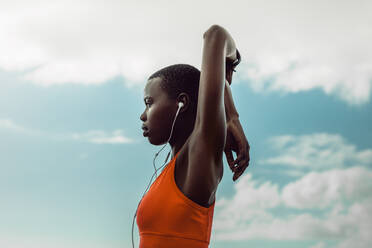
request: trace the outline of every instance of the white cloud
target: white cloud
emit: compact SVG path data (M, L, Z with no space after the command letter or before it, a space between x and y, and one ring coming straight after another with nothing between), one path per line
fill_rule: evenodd
M20 133L26 135L34 135L39 136L37 135L42 135L42 133L41 131L30 128L25 127L16 123L12 120L7 118L2 118L4 119L0 119L0 130L2 129L17 133Z
M271 138L269 142L280 155L266 161L281 165L288 165L292 168L300 168L304 166L309 170L289 170L289 172L298 172L295 179L280 186L269 181L255 180L249 173L241 177L234 187L235 192L231 198L224 197L216 202L213 231L217 240L248 240L255 239L278 240L309 240L317 242L312 248L325 247L331 241L336 244L333 248L343 248L350 247L367 248L372 241L370 233L372 229L372 172L369 168L372 162L371 155L371 149L357 150L355 145L347 143L342 136L324 133L318 134L296 136L286 135ZM285 166L280 168L284 171L288 171Z
M372 149L358 150L356 146L347 142L343 137L337 134L319 133L314 133L314 134L295 136L290 135L276 136L269 139L269 144L279 155L261 160L262 163L271 164L277 164L291 166L298 169L325 170L334 167L344 167L344 166L357 164L364 165L372 165Z
M71 135L71 138L75 140L85 141L90 143L101 144L118 144L131 143L135 140L133 140L124 136L122 130L116 130L111 133L111 134L101 130L94 130L84 133L75 133Z
M326 247L324 242L320 242L311 247L309 248L325 248Z
M372 198L369 193L372 189L372 172L365 168L354 167L346 170L333 170L317 173L318 177L308 175L288 185L281 190L277 190L279 186L269 182L259 183L253 179L249 173L240 179L240 187L235 187L235 195L230 199L223 198L217 201L214 220L214 235L217 240L248 240L253 239L286 240L312 240L321 242L332 240L338 242L339 247L345 247L355 241L356 247L367 248L372 239L368 234L372 227ZM274 214L273 209L279 211L285 209L284 214ZM310 177L313 181L311 185L303 183ZM321 215L316 215L311 210L321 211ZM318 194L310 194L305 191L314 191ZM324 200L328 207L324 209ZM265 187L261 185L270 185Z
M372 21L370 1L256 1L234 1L234 11L226 11L226 3L222 1L196 1L178 2L162 0L154 2L103 0L83 1L48 1L44 0L32 1L20 0L18 1L3 1L0 10L0 37L7 37L0 40L0 68L7 70L22 70L34 68L23 75L26 79L38 84L46 85L68 83L98 84L116 76L123 76L130 86L141 83L155 70L174 63L188 63L200 68L202 43L202 34L211 24L220 24L231 33L242 55L243 62L239 67L237 76L242 80L247 79L256 91L265 91L296 92L319 88L327 94L336 95L350 104L362 104L370 100L372 72L372 31L368 26ZM213 11L208 7L213 5Z
M372 172L362 167L353 167L346 169L337 169L326 171L321 173L317 172L312 172L307 174L300 179L285 186L282 191L282 199L286 206L303 209L304 208L325 208L344 201L349 201L353 202L357 200L364 199L370 197L372 201L371 191L372 187Z
M223 198L216 203L216 207L224 209L219 214L217 219L213 221L218 223L213 228L217 230L236 227L240 223L252 218L259 216L261 218L270 218L269 214L265 212L265 209L275 207L279 204L280 200L278 192L278 185L273 185L269 182L262 184L258 184L258 182L251 180L251 175L247 174L246 176L240 178L235 186L236 193L232 199L228 200ZM241 210L237 211L238 206Z
M34 236L28 235L26 238L26 235L22 236L21 238L18 236L7 234L9 235L2 234L0 237L0 247L9 248L63 248L67 247L72 248L104 248L102 247L109 248L115 248L122 247L122 245L118 245L110 244L110 242L102 243L104 242L93 242L86 240L79 240L69 241L65 238L60 237L54 237L52 238L45 235L43 236Z
M12 120L8 119L0 119L0 128L3 129L7 129L20 132L25 132L25 128L22 127L14 123Z
M92 130L85 132L81 133L63 134L57 134L39 130L26 127L17 124L13 121L9 119L0 119L0 129L6 129L18 133L29 135L43 136L51 138L57 140L75 140L97 144L121 144L137 142L135 140L130 138L123 135L123 130L119 129L112 131L111 133L106 131L100 130Z

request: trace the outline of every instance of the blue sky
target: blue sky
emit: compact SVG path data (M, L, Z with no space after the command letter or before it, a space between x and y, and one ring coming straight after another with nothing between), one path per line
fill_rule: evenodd
M110 248L131 247L131 228L134 212L153 172L152 159L161 146L154 147L142 136L140 116L144 109L143 90L147 77L158 68L177 63L188 63L200 68L203 32L212 24L220 24L231 32L243 59L233 80L232 93L243 128L251 146L251 163L243 176L234 183L225 158L224 178L219 184L210 247L289 247L320 248L369 247L372 218L372 134L371 130L372 116L371 90L372 82L372 32L366 23L372 21L367 10L371 3L342 1L324 3L320 1L277 2L236 1L232 12L221 2L214 3L214 11L205 17L209 1L199 5L161 1L155 5L145 2L93 1L77 4L72 1L40 1L3 2L0 8L0 36L5 38L0 41L0 232L0 246L9 248L100 247ZM167 146L156 160L157 168L161 165L171 147ZM135 245L140 240L135 227ZM193 20L187 15L193 10Z

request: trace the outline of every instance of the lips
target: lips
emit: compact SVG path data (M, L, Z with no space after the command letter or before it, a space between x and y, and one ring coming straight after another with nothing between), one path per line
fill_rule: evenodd
M142 129L144 132L143 131L143 136L147 136L149 132L148 128L146 127L148 126L142 125Z

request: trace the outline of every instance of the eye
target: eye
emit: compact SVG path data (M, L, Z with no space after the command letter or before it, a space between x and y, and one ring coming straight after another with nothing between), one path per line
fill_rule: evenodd
M147 101L146 100L145 105L150 107L151 105L151 103Z

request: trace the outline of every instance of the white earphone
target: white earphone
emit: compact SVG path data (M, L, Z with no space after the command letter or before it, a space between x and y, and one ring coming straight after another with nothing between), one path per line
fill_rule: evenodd
M175 121L179 113L179 111L184 105L184 103L183 102L179 102L178 105L178 109L176 113L176 115L173 122L171 132L167 142L163 147L158 153L156 153L153 163L155 171L153 175L150 180L150 182L147 187L139 203L138 203L136 211L133 219L132 226L132 247L134 248L133 232L134 228L134 222L135 218L137 215L138 206L139 206L151 183L154 176L155 174L157 179L157 171L163 167L166 163L169 157L171 151L169 151L164 163L161 167L157 168L156 168L155 164L155 160L158 155L163 148L167 145L172 136L173 132L173 128L175 123Z

